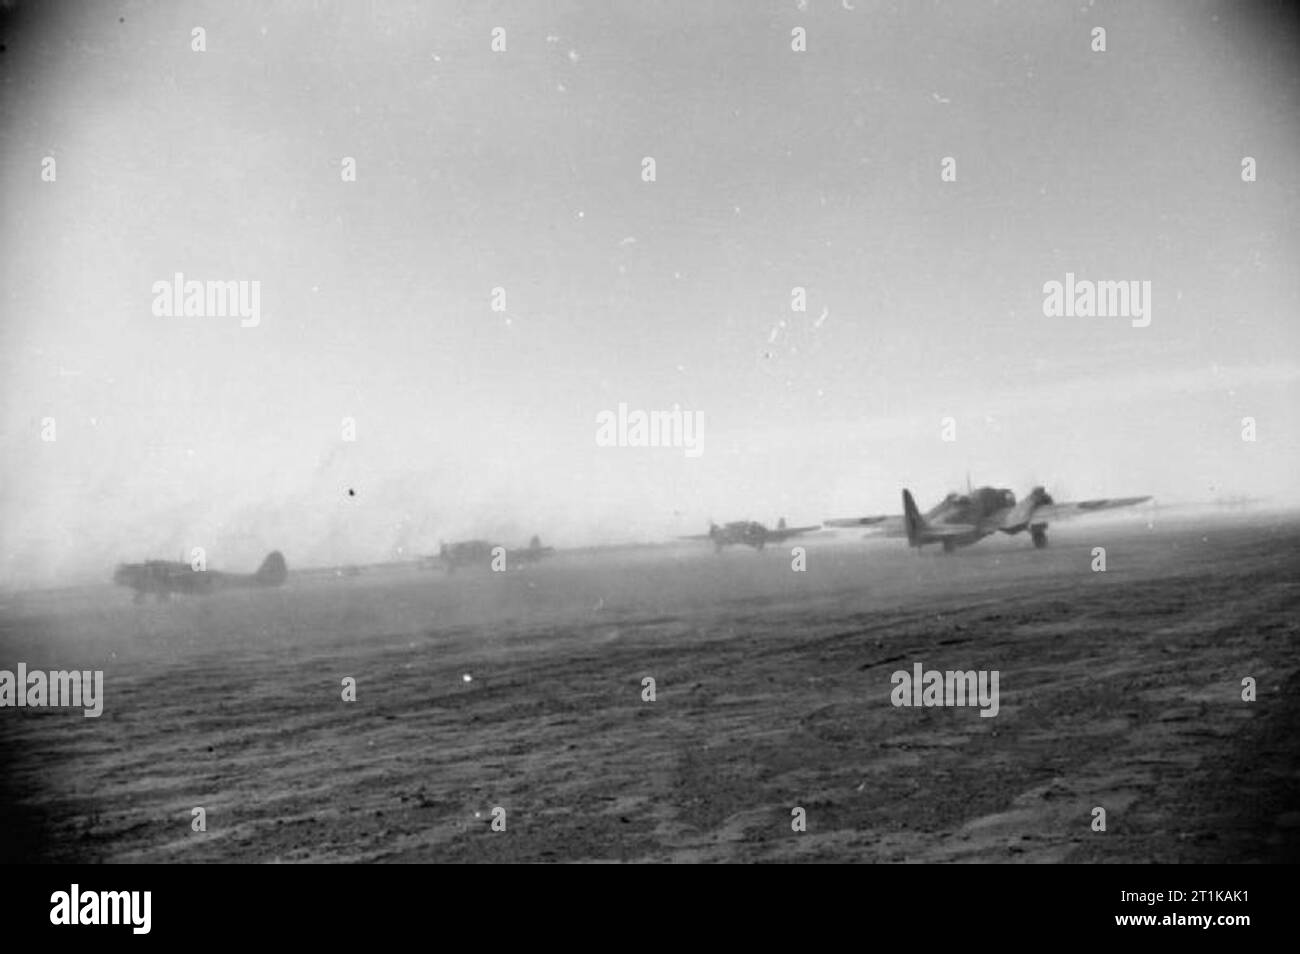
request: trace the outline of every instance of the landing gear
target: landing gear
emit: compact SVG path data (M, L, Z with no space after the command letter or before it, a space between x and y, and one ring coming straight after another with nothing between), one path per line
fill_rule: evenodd
M945 554L952 554L956 548L956 543L951 540L943 540L943 549Z
M1046 525L1031 527L1031 536L1034 547L1040 549L1047 547Z

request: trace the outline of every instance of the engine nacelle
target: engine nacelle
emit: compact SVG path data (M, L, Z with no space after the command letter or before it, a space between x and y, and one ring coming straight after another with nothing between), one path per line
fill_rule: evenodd
M1051 496L1047 493L1043 487L1039 486L1034 488L1028 495L1017 504L1002 530L1007 533L1013 534L1030 529L1029 525L1035 512L1039 507L1053 503ZM1045 529L1045 523L1040 526Z

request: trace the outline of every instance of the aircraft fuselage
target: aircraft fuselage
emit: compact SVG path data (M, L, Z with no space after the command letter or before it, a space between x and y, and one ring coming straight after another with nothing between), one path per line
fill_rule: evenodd
M459 568L479 567L497 569L507 569L512 566L522 565L538 561L554 553L554 547L543 547L535 535L527 548L508 548L482 539L456 542L441 545L438 560L449 574Z
M770 534L764 525L755 521L734 521L720 527L716 526L711 528L710 535L718 549L730 545L742 545L751 547L757 550L762 550L768 541Z
M1017 502L1014 492L1009 489L984 486L964 494L950 493L944 500L923 515L910 514L910 495L905 495L905 522L910 545L919 547L932 543L941 543L946 551L973 544L998 531L1012 535L1029 529L1037 546L1045 544L1045 524L1033 523L1035 510L1054 501L1042 487L1035 487L1024 500Z
M173 594L188 595L208 595L221 590L280 586L285 581L287 570L283 556L278 551L269 555L255 574L235 574L196 568L184 562L155 560L132 564L119 564L114 573L113 582L134 589L136 603L151 594L161 600Z

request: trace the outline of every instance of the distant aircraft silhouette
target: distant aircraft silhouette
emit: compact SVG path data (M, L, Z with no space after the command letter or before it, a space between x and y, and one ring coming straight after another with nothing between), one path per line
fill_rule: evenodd
M780 543L789 538L820 529L820 526L811 526L788 528L785 519L781 517L775 530L769 530L761 523L754 521L734 521L721 526L711 522L709 532L705 534L685 536L679 539L694 540L710 540L715 544L715 552L720 553L725 546L734 545L743 545L752 547L756 550L761 550L769 543Z
M490 569L493 559L493 551L499 548L505 551L505 568L536 562L555 553L554 547L542 547L539 536L533 535L527 548L510 548L482 539L454 542L449 544L443 543L437 556L425 558L421 564L428 566L440 565L449 574L460 568L482 567Z
M268 555L255 574L236 574L205 570L196 570L189 564L183 562L154 560L131 564L119 564L112 579L116 584L131 587L135 592L135 602L141 602L150 592L160 600L169 598L172 593L187 595L209 595L220 590L247 588L276 587L282 585L287 577L287 566L283 555L277 550Z

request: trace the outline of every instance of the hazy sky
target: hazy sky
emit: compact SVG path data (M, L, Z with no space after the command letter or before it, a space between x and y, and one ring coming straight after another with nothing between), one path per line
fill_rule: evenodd
M1041 482L1059 498L1153 493L1166 502L1291 493L1300 464L1295 414L1300 396L1300 62L1293 25L1236 3L807 3L218 3L5 4L0 80L0 583L107 578L113 563L206 548L210 567L251 570L274 547L294 566L385 559L467 536L567 546L701 533L709 518L807 521L897 509L902 485L925 503L972 478L1022 492ZM596 416L624 402L632 409L699 411L705 419L701 457L671 448L597 447ZM1043 285L1069 272L1083 279L1152 282L1151 319L1043 316ZM180 272L188 279L261 282L261 320L155 316L153 284ZM807 312L791 312L792 287L807 288ZM1244 156L1257 160L1257 182L1242 182ZM1093 27L1106 28L1106 52L1091 51ZM1257 441L1242 441L1244 416L1256 418ZM807 30L806 52L791 50L793 28ZM506 52L491 50L493 27L505 28ZM506 313L490 308L496 286L506 289ZM956 159L956 181L940 181L946 156ZM955 419L956 441L941 440L942 418ZM356 182L342 181L343 158L355 158ZM643 157L654 157L656 181L643 182ZM342 440L344 417L356 419L356 441ZM194 27L205 30L206 52L192 50Z

